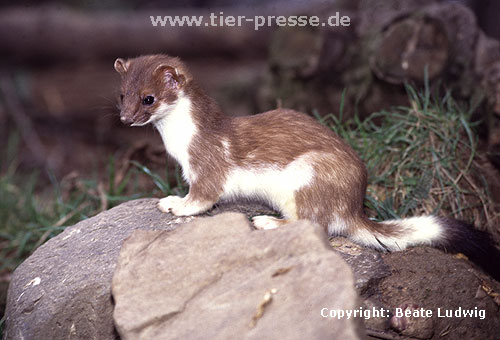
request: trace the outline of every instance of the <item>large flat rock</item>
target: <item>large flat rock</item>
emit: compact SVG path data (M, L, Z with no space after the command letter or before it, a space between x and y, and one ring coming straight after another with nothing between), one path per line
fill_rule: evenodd
M121 339L358 339L365 333L360 319L334 319L321 317L322 309L347 311L359 308L360 304L354 285L354 278L347 264L331 249L323 232L319 227L303 220L285 227L267 231L253 230L244 214L226 213L214 217L197 219L171 232L157 231L135 231L123 245L113 280L112 291L115 302L114 319Z

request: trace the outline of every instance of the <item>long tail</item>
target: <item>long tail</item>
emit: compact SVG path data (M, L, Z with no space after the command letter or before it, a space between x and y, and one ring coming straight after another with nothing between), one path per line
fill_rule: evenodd
M453 219L434 216L424 216L422 217L415 217L398 220L390 220L378 223L365 219L358 221L356 230L352 231L350 238L354 241L380 250L393 251L399 251L411 246L420 245L428 245L450 253L462 253L498 281L500 281L500 252L487 232L476 230L472 225Z

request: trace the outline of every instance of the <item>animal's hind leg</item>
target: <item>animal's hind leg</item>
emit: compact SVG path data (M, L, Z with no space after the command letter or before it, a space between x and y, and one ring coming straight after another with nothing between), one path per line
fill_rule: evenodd
M290 221L286 219L281 219L273 216L263 215L261 216L256 216L252 218L252 221L255 228L259 230L265 230L274 229L286 224Z
M296 208L294 199L290 200L279 209L285 218L278 218L273 216L265 215L260 216L256 216L252 218L252 222L256 229L261 230L265 230L274 229L280 227L289 223L297 220Z

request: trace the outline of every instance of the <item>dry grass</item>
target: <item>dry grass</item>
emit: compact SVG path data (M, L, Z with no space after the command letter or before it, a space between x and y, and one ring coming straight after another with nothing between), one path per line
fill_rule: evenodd
M410 105L376 113L361 123L357 118L341 124L340 119L333 116L323 117L322 121L349 142L359 153L367 165L370 176L366 203L370 216L379 220L416 215L437 214L446 215L472 223L481 228L487 227L492 231L497 232L496 227L500 221L499 207L489 199L488 187L482 173L477 152L477 139L473 131L475 124L470 121L473 105L468 109L460 107L449 94L433 98L429 92L418 93L408 86Z

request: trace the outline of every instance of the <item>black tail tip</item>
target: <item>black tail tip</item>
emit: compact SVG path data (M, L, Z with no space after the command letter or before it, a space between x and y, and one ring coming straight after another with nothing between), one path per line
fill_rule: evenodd
M473 225L454 219L441 217L437 217L439 223L445 230L445 237L440 241L436 242L435 247L450 253L461 253L468 257L471 261L477 265L494 279L500 282L500 251L496 246L492 238L487 232L478 230Z

